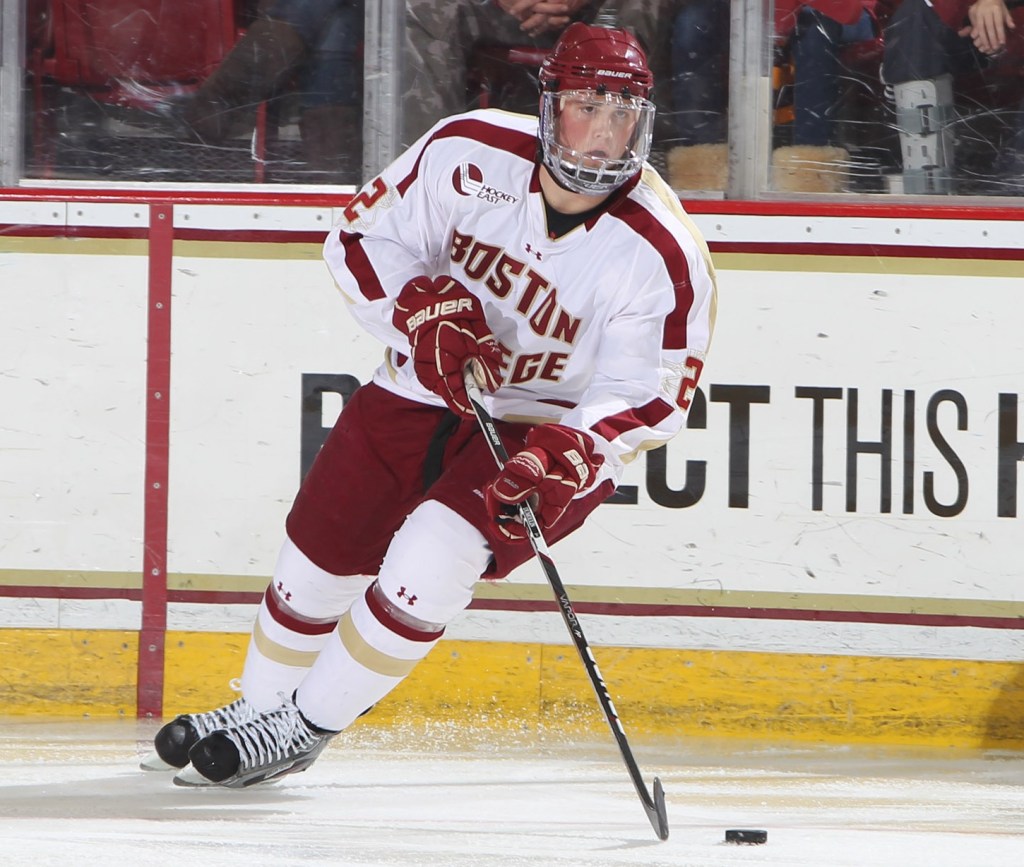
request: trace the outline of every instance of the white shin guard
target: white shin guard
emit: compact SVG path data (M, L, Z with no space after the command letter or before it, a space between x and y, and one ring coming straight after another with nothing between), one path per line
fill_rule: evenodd
M952 170L954 162L955 138L953 132L956 119L951 75L947 74L934 79L904 82L893 85L903 165L904 192L916 194L949 194L952 190Z
M281 704L281 693L289 698L310 669L333 632L340 617L364 592L372 579L366 576L339 577L324 571L312 562L287 538L278 557L273 579L260 605L253 627L241 680L243 696L258 710L269 710Z
M472 600L472 589L489 562L490 550L482 534L450 509L430 500L416 509L396 534L382 566L378 581L343 615L334 634L297 690L296 702L306 719L327 730L341 731L362 713L393 690L440 640L445 626Z

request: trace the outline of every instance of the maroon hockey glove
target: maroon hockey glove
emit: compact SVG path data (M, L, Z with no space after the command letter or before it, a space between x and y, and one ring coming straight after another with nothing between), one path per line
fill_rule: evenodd
M463 383L463 370L470 359L478 359L481 364L475 365L481 387L493 392L501 385L500 368L502 356L497 343L486 322L480 303L463 285L453 278L444 275L433 280L423 275L407 282L398 296L392 323L409 338L416 376L426 388L443 398L450 409L462 417L471 418L473 414Z
M554 424L545 424L533 428L526 437L525 448L512 457L485 490L485 503L488 513L497 521L502 532L509 538L515 540L526 540L528 531L518 519L518 504L529 499L542 529L549 529L559 520L576 494L591 487L604 458L595 452L593 440L586 434L568 427Z

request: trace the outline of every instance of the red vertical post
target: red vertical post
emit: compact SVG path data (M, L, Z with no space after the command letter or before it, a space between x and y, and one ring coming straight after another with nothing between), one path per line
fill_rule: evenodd
M254 180L257 184L265 182L268 126L268 119L267 102L262 100L257 107L252 150L252 157L255 163Z
M164 654L167 619L167 553L171 330L171 293L173 246L173 206L152 204L150 208L148 256L148 311L146 385L146 421L143 572L142 581L142 623L139 638L137 680L137 714L138 718L161 717L163 713Z

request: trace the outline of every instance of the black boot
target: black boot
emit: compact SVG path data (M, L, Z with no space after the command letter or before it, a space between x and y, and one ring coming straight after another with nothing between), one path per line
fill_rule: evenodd
M245 724L214 732L195 743L189 752L190 765L173 779L176 784L186 786L207 786L213 784L233 788L243 788L305 770L313 763L337 732L320 729L305 719L292 701L288 701L280 708L260 715Z
M305 45L293 27L285 22L262 17L254 22L220 65L193 96L183 110L183 119L191 134L201 142L212 144L223 143L244 120L250 128L256 107L271 97L282 87L305 53Z

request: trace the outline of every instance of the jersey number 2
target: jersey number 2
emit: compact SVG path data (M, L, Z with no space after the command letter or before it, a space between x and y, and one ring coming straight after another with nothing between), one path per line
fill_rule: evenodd
M362 207L365 212L369 210L386 195L387 191L386 183L378 176L372 182L369 188L361 191L354 196L343 212L343 215L349 223L355 222L359 217L358 208Z
M677 405L684 411L688 410L704 365L703 360L691 355L687 359L681 384L677 399Z

